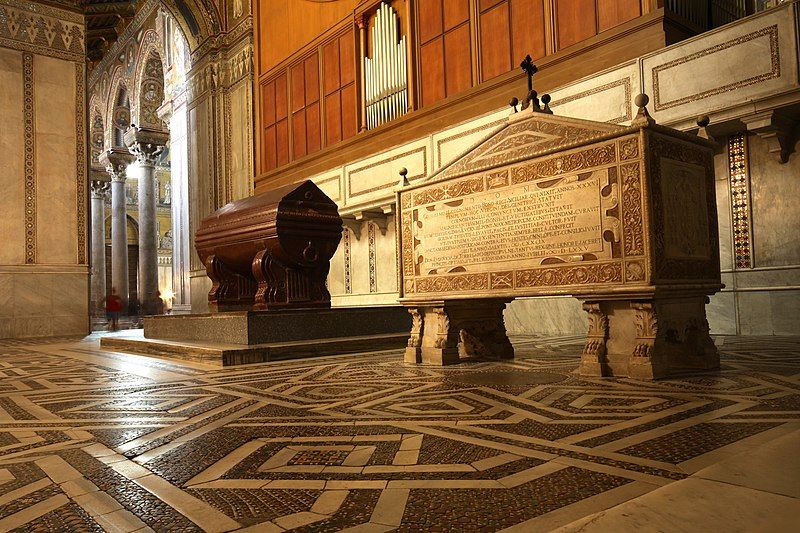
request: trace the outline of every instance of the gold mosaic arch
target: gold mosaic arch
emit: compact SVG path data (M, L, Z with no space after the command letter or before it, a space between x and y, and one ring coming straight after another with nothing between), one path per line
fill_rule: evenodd
M154 52L162 61L163 42L161 37L155 29L150 28L145 31L139 44L136 55L133 78L133 88L132 99L138 102L140 89L146 62Z
M107 149L113 147L114 115L117 97L121 85L127 91L129 102L131 101L131 81L124 73L124 68L118 65L114 70L111 79L110 88L107 94L104 118L104 124L108 126L105 130L105 143L104 148Z
M216 5L210 0L161 0L160 2L173 17L178 24L189 45L190 52L194 53L208 38L213 37L221 33L223 28L222 17ZM194 18L194 25L189 18Z
M137 125L147 125L153 127L161 127L160 121L157 117L146 117L142 110L142 87L144 83L153 82L159 86L154 88L160 93L159 102L151 102L147 108L154 114L153 106L157 109L163 102L164 81L163 62L161 51L163 47L163 43L156 30L150 29L146 31L138 50L134 70L133 84L131 98L131 122ZM158 72L147 72L154 57L158 60Z

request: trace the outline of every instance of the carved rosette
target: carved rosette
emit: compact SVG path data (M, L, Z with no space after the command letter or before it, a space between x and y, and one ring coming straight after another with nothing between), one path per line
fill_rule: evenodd
M633 357L646 358L650 358L652 354L654 345L659 332L659 326L658 319L653 302L632 302L631 306L635 311L636 343L633 352Z

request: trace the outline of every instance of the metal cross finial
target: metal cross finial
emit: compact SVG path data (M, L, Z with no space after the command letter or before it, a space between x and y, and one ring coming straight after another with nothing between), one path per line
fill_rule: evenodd
M538 69L531 59L530 55L526 55L525 59L521 62L520 66L527 75L527 82L528 92L533 90L532 80L533 76L538 70Z

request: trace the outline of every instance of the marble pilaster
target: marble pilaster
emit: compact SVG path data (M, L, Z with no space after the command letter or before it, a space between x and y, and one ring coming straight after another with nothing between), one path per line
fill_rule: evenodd
M125 150L118 148L112 148L102 153L99 158L111 178L112 211L111 215L112 265L112 287L115 288L123 303L123 309L127 309L129 298L127 227L125 184L127 177L127 167L135 157Z
M144 314L151 314L151 302L155 299L158 288L158 258L157 253L158 243L156 213L156 204L157 200L155 180L155 161L162 152L169 138L169 133L162 131L133 126L125 133L124 140L131 153L135 155L141 169L141 174L138 181L139 213L139 239L138 292L142 310Z

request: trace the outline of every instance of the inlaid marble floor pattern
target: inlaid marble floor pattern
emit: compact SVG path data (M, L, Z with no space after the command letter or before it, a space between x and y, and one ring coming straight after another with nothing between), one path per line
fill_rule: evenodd
M405 364L400 351L329 357L222 369L100 350L95 336L82 340L0 341L0 531L382 531L544 531L558 528L590 530L592 522L618 524L620 505L656 506L660 494L678 512L682 493L725 499L725 487L740 490L740 483L725 477L724 465L786 441L794 461L774 466L768 453L761 470L775 467L791 479L781 485L779 474L765 481L763 509L781 508L788 520L797 519L800 488L791 478L798 465L796 454L800 424L800 338L720 338L721 372L658 382L583 378L574 373L581 349L580 338L516 338L517 359L510 362L472 362L441 369ZM749 506L746 498L730 508ZM675 529L695 530L691 522Z

